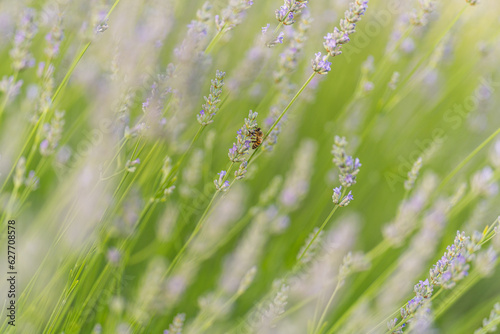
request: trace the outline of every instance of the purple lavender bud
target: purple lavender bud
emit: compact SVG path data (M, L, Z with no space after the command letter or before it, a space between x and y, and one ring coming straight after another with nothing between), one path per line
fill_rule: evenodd
M28 174L28 175L25 181L25 185L31 190L35 190L38 189L39 183L39 179L36 175L34 170L31 170Z
M44 139L40 144L40 150L42 155L47 155L48 153L49 145L49 141L46 139Z
M284 34L283 32L280 32L278 36L267 43L266 44L267 47L272 47L276 45L277 44L283 44Z
M114 247L109 249L106 255L108 262L109 262L114 265L118 265L121 259L121 255L120 251L116 248L115 249Z
M217 191L227 191L230 185L228 181L224 181L224 179L227 173L226 171L222 171L218 173L219 177L218 180L214 180L214 183L216 187Z
M281 31L277 38L278 43L283 44L284 33L282 32Z
M237 179L243 179L247 171L247 161L245 161L241 163L238 170L235 173L236 180Z
M339 204L340 207L344 207L348 205L353 199L353 197L351 193L351 191L350 191L347 196L345 196Z
M340 186L341 187L334 188L333 193L332 199L334 204L339 204L341 197L341 191L342 187Z
M140 159L138 158L134 160L128 160L125 166L126 171L130 172L131 173L135 172L137 167L136 165L140 164Z
M237 145L233 143L233 147L230 149L229 150L228 156L230 161L232 161L236 160L237 156L238 156L238 152Z
M340 175L340 180L341 184L345 185L346 187L351 185L355 183L355 179L354 179L353 175L349 174L343 174L345 175Z
M358 169L363 165L360 162L359 158L356 158L354 164L353 169Z

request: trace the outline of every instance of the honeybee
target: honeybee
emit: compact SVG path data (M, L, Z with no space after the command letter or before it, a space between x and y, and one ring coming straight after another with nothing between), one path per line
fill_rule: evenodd
M263 138L263 133L260 128L256 128L256 129L250 132L251 137L253 145L252 144L252 149L256 149L257 148L262 144Z

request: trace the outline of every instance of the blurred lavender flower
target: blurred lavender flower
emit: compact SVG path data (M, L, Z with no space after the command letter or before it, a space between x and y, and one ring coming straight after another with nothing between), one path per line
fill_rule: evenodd
M278 319L279 316L285 312L285 308L288 302L288 296L289 286L285 284L281 284L272 302L271 301L266 309L260 311L260 318L254 323L251 324L255 331L260 332L266 332L275 326L274 322Z
M172 194L176 187L175 185L172 185L166 182L173 168L171 158L167 155L164 160L163 165L161 169L161 180L160 184L161 184L160 188L157 194L153 200L158 201L165 202L168 196Z
M419 9L414 9L412 13L411 12L410 20L411 24L415 25L416 26L423 26L427 25L429 15L434 11L435 7L435 1L433 0L419 0Z
M309 235L307 239L306 237L305 243L301 248L297 255L297 260L300 260L297 264L298 266L302 266L310 263L312 259L316 256L317 252L322 248L322 239L324 231L319 232L319 228L316 227Z
M173 321L169 326L169 330L165 330L162 334L182 334L182 332L185 320L185 314L181 313L176 315Z
M283 44L284 36L285 35L284 32L280 32L277 37L274 38L270 41L266 43L267 48L268 47L272 47L278 44Z
M497 261L498 255L493 247L489 247L486 251L481 252L474 258L473 263L476 269L483 276L491 276L494 271Z
M120 261L122 256L120 252L117 248L111 247L113 248L108 249L107 253L106 254L107 261L114 265L118 265Z
M26 166L26 158L22 156L18 161L18 162L16 166L13 178L14 188L18 188L23 184L25 180Z
M140 159L138 158L133 160L128 160L125 165L125 170L131 173L135 172L138 164L140 164Z
M292 35L290 45L280 54L280 58L278 60L278 68L273 72L273 76L276 82L280 83L290 78L286 75L292 73L296 70L300 54L303 49L305 41L307 40L307 34L312 20L306 11L301 17L299 24L297 25L297 29L290 28Z
M307 138L306 140L302 141L294 158L292 168L288 173L285 180L284 185L279 198L280 202L284 207L288 211L295 209L304 198L309 190L309 181L313 174L313 168L316 156L317 146L316 142Z
M427 268L427 263L435 256L436 248L439 246L442 235L447 222L446 215L450 210L449 200L438 198L431 209L421 218L423 226L408 243L409 247L402 254L397 261L397 269L390 276L379 291L376 302L376 308L381 309L392 309L398 306L400 302L401 296L406 295L408 290L412 287L411 281ZM413 287L414 289L418 290L420 295L426 298L431 291L432 287L426 283L430 282L426 279Z
M137 123L134 127L130 128L127 125L124 129L124 133L123 135L125 139L129 139L137 137L144 134L144 133L147 128L146 124L143 122Z
M403 327L405 326L397 326L398 324L398 318L396 318L389 320L387 323L387 328L388 328L390 333L393 334L403 334Z
M22 86L23 82L23 80L18 80L16 83L14 76L6 77L8 76L3 76L2 80L0 82L0 92L4 93L5 95L4 99L14 98L19 94L21 86Z
M496 303L490 313L489 318L484 318L482 323L482 327L474 331L474 334L479 334L494 333L497 331L497 327L500 323L500 303Z
M409 24L410 19L408 13L403 13L396 19L388 42L386 48L385 53L389 58L392 62L399 60L400 56L398 49L401 45L400 44L401 39L405 36L405 32Z
M196 149L193 153L188 163L182 172L182 182L180 190L181 195L185 197L195 197L198 195L198 191L196 187L201 179L201 170L200 166L204 165L203 164L204 158L204 151L201 149Z
M276 217L277 212L276 208L271 206L266 208L259 207L255 209L254 216L249 227L242 236L234 251L225 259L222 273L219 282L219 288L227 294L234 294L239 288L244 277L253 266L259 262L266 244L270 236L269 225Z
M34 170L31 170L26 178L25 183L26 187L32 191L38 189L39 183L39 179L36 175Z
M417 189L413 196L408 199L403 201L399 206L397 214L393 221L387 224L383 228L383 232L384 238L386 238L392 246L398 247L402 245L407 236L411 234L415 229L417 225L418 216L423 208L430 193L434 190L437 181L435 175L430 174L423 177L422 184Z
M494 167L495 169L500 170L500 140L497 140L493 145L490 151L489 155L489 159Z
M230 0L228 6L222 10L221 15L215 15L215 21L216 27L219 32L226 32L232 29L242 22L244 16L247 9L249 9L253 4L253 0Z
M418 176L420 170L422 166L422 159L420 156L415 162L412 167L412 168L408 173L408 179L405 181L404 186L407 191L410 191L414 186L416 180Z
M213 119L219 109L217 106L220 102L220 97L222 93L222 87L224 86L224 82L225 72L217 70L215 80L211 80L210 93L208 97L204 97L206 103L202 105L202 109L203 108L197 116L198 122L202 125L207 125L213 122Z
M226 171L220 171L222 172L218 173L219 177L217 180L214 180L214 183L216 187L217 191L227 191L230 185L228 180L225 181Z
M355 253L349 252L344 258L339 270L338 277L338 286L342 286L345 282L345 279L350 275L356 272L365 271L370 267L370 263L368 259L364 254L360 253Z
M253 281L257 272L257 269L254 265L243 277L241 281L237 291L237 295L241 295L242 294L246 291Z
M433 316L431 308L431 300L425 299L421 307L415 312L414 318L411 323L410 327L408 331L417 334L432 334L437 332L433 327Z
M96 26L95 31L97 33L102 33L106 31L109 28L108 23L109 19L106 18Z
M301 262L297 263L297 268L304 268L294 277L289 279L291 287L291 293L294 298L300 301L311 296L315 296L323 294L327 290L332 289L332 278L337 278L339 270L343 262L344 257L348 254L356 241L356 235L358 231L358 222L356 217L350 217L344 219L325 236L323 231L321 232L302 258ZM316 228L310 235L302 249L298 254L298 259L318 231Z
M409 54L416 50L414 49L416 48L414 40L412 38L408 37L401 43L401 49L404 53Z
M238 181L239 180L244 178L247 171L247 161L243 161L240 165L238 169L235 173L235 177Z
M39 70L37 74L41 79L42 82L37 105L36 112L31 119L32 123L38 121L40 115L46 113L49 109L52 103L52 98L54 82L54 73L55 67L51 64L39 63Z
M197 48L197 44L206 37L209 27L209 22L212 16L211 14L212 6L208 1L203 4L201 8L197 10L196 15L196 20L192 20L188 26L187 38L183 41L180 47L175 51L178 56L180 56L182 51L187 51L192 48ZM191 44L191 46L188 45Z
M340 169L339 178L341 185L347 188L355 184L356 182L356 177L359 172L359 168L362 166L358 158L354 158L346 153L345 149L348 143L344 137L335 136L335 140L332 151L334 164Z
M394 72L388 85L389 88L394 91L394 89L395 91L399 82L400 77L400 73L398 72Z
M33 8L26 8L19 22L14 38L14 43L13 48L9 51L13 62L12 67L13 65L14 70L19 71L34 65L34 59L29 50L32 40L38 29L35 18L36 12Z
M59 54L60 46L63 39L64 35L62 28L62 13L58 13L56 21L51 30L45 37L47 44L45 51L46 55L51 59L55 57Z
M495 181L495 176L493 171L490 167L486 167L481 170L477 172L473 175L470 183L471 185L471 191L478 195L487 196L485 197L497 195L498 191L498 185Z
M55 152L55 151L58 146L60 138L61 139L63 127L65 122L64 119L65 111L56 111L54 117L50 125L45 123L44 128L46 134L46 138L40 143L40 153L45 156L48 156Z
M270 29L270 25L269 22L266 26L261 28L261 31L264 36L268 31L269 27Z

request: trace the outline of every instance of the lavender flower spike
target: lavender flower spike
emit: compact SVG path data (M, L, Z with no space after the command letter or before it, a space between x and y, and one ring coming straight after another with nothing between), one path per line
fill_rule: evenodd
M332 199L334 204L339 204L341 199L341 191L342 187L340 186L341 187L334 188L333 193Z
M328 54L322 59L320 53L315 54L316 57L312 60L312 66L314 71L319 74L327 74L330 70L330 64L327 60L329 56L334 57L342 54L342 45L350 42L349 35L355 32L356 23L361 20L361 16L366 12L368 5L368 0L356 0L351 2L349 8L345 13L344 18L340 20L340 28L335 27L333 33L329 33L324 37L325 41L323 45Z

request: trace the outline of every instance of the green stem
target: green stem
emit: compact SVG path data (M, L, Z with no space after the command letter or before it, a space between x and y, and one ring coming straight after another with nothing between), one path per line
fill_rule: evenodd
M217 33L212 39L209 44L206 48L204 52L205 54L209 54L212 50L216 43L219 41L225 27L225 24Z
M2 102L0 106L0 125L1 123L2 116L8 101L9 97L9 92L5 92L5 95ZM17 79L19 73L20 72L16 70L13 76L13 83L15 83Z

